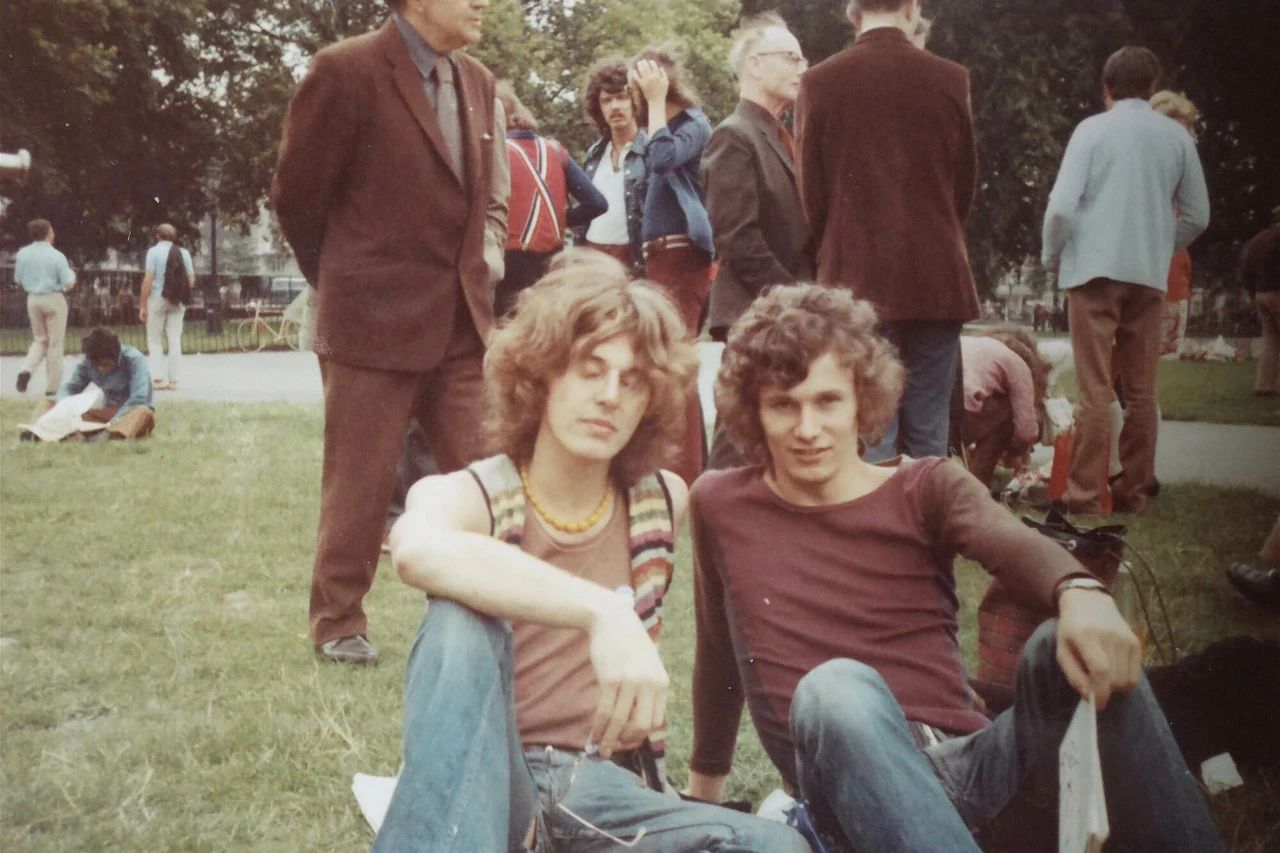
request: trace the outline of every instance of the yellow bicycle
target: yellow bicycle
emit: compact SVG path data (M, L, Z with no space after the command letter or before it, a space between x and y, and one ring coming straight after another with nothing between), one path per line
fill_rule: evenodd
M286 345L294 350L300 350L300 331L299 324L283 315L279 315L279 325L274 325L270 315L264 316L260 307L255 307L253 317L242 320L237 327L236 337L239 348L243 352L260 351L269 346Z

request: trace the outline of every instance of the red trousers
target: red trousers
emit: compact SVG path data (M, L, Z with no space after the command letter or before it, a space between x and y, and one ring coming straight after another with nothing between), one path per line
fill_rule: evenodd
M691 245L665 248L646 253L646 277L660 287L676 306L683 320L691 340L696 340L714 276L715 265L703 250ZM696 393L691 396L686 414L685 436L677 459L671 468L690 485L705 468L707 455L705 430L699 397Z

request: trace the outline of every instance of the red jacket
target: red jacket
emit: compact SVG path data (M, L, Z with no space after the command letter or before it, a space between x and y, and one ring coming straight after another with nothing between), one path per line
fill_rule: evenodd
M510 165L511 192L509 198L507 251L550 252L561 248L566 224L567 192L565 174L566 150L555 140L531 134L509 137L506 142Z

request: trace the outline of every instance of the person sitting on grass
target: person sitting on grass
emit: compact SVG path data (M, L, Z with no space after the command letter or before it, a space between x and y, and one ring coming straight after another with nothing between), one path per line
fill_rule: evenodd
M83 336L81 343L83 357L57 392L54 399L41 401L33 412L33 419L37 419L61 400L84 391L92 382L104 393L104 404L85 413L82 420L107 425L104 431L109 439L141 438L150 435L155 425L151 378L145 357L136 348L122 345L114 333L103 327L95 327Z
M655 644L673 566L674 537L687 507L687 487L675 474L657 468L683 436L685 402L693 388L696 354L676 309L653 285L631 281L623 265L601 253L582 249L562 256L545 278L519 295L514 312L491 338L484 365L494 455L455 473L424 478L411 488L405 512L391 531L392 560L402 581L429 594L428 606L409 655L404 691L403 768L373 850L602 850L618 841L637 851L754 851L808 853L803 839L786 825L658 792L666 784L656 743L665 720L669 680ZM618 765L648 765L645 780Z
M689 794L718 801L731 764L744 698L767 753L836 850L978 853L975 832L985 839L1001 818L1026 819L1019 809L1004 809L1021 790L1039 802L1044 778L1056 794L1058 745L1082 696L1094 697L1107 808L1117 849L1166 853L1222 850L1216 830L1142 671L1140 645L1104 588L1067 551L1021 524L960 466L943 458L899 459L877 467L859 458L860 438L873 439L897 408L904 372L887 341L877 335L873 307L840 289L800 285L774 289L756 301L731 329L715 389L717 409L737 449L755 466L709 472L693 487L689 507L694 540L697 637L693 681L693 741ZM1031 637L1019 662L1014 706L990 721L975 705L958 648L958 599L952 563L957 553L978 562L1021 598L1058 612ZM1013 849L1040 850L1032 835Z

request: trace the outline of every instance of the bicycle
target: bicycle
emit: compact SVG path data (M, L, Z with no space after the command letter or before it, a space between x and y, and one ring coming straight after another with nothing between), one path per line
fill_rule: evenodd
M241 320L237 326L236 338L239 349L243 352L260 351L269 345L274 346L282 343L294 350L300 350L300 331L299 324L283 315L279 317L279 326L273 326L271 321L262 315L261 306L255 306L253 317Z

